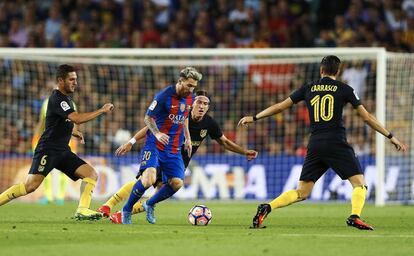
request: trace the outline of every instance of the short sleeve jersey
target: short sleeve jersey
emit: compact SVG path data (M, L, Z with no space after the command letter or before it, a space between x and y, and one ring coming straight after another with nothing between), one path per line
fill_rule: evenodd
M37 146L36 150L43 150L47 149L58 150L70 150L68 145L71 137L74 124L68 119L68 115L73 112L75 112L75 107L73 102L70 97L65 95L58 90L54 89L52 93L48 100L46 113L45 124L45 129L41 137Z
M185 97L180 97L176 92L176 85L171 85L159 92L155 97L148 109L146 114L154 119L159 131L166 134L170 137L168 145L164 145L157 141L157 139L149 129L146 135L146 143L148 146L155 145L158 150L175 154L179 153L184 140L184 122L188 117L194 98L195 97L191 94Z
M322 133L322 137L345 137L345 129L342 116L343 114L343 108L347 103L351 103L354 108L357 108L361 103L360 99L352 87L346 84L328 77L323 77L323 78L303 86L291 94L290 97L295 104L303 100L305 101L309 114L311 122L311 131L312 137L318 136Z
M189 118L189 127L190 135L192 143L192 150L191 157L189 157L187 151L184 150L184 146L183 145L181 151L185 167L187 167L190 161L192 156L196 153L203 140L209 135L211 139L219 139L223 135L222 131L216 121L210 116L206 114L201 121L197 122Z

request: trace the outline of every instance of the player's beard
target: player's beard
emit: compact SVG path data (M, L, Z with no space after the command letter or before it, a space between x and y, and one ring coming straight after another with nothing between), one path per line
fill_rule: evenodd
M67 94L71 94L74 93L75 89L75 85L70 85L69 83L65 83L64 87L65 91Z

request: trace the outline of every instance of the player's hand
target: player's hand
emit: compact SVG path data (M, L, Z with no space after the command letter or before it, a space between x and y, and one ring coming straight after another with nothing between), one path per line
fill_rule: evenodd
M105 112L103 113L107 113L110 112L114 109L114 105L111 103L105 103L107 104L103 105L101 109Z
M238 126L249 126L247 125L254 122L253 117L254 116L245 116L247 117L243 117L238 123Z
M121 156L126 154L126 153L130 151L133 145L129 142L126 143L121 146L115 151L115 155L117 156Z
M169 138L171 138L167 135L161 132L160 132L156 134L155 135L155 136L159 142L163 144L164 145L168 145L169 141Z
M245 154L246 157L248 161L250 161L256 158L258 154L258 152L254 150L247 150Z
M390 142L394 145L398 152L399 151L406 152L408 147L408 146L403 143L402 142L397 139L399 138L393 137L390 140Z
M191 140L186 140L184 144L184 148L186 152L187 151L188 156L191 157L192 149L192 144Z
M84 138L82 133L79 131L73 131L72 134L72 136L78 138L81 144L85 144Z

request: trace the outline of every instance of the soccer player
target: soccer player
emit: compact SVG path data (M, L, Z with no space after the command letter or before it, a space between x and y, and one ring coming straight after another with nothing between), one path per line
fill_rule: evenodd
M67 179L66 175L63 173L58 173L58 187L59 189L56 197L53 192L53 179L52 175L47 175L44 180L43 184L45 195L40 201L41 204L45 204L52 203L54 200L56 204L60 205L64 205L64 198L66 189ZM42 133L44 132L47 109L48 104L49 100L47 97L43 102L39 116L39 120L36 126L33 138L32 139L32 149L34 153L38 142ZM72 138L69 143L69 146L72 152L76 153L77 143L76 139ZM75 123L74 127L75 131L79 129ZM77 110L75 103L73 101L74 110Z
M347 142L342 116L343 108L346 103L351 103L360 117L373 129L388 138L398 151L406 152L406 146L381 125L376 118L365 110L354 90L348 85L336 80L340 65L340 58L331 55L323 58L320 65L320 79L305 85L293 93L285 100L269 107L254 116L243 117L238 124L245 126L258 120L281 112L304 99L308 109L311 122L311 135L309 140L308 149L297 189L285 192L269 203L259 205L256 214L253 219L253 228L261 228L263 221L272 210L286 206L304 200L310 195L315 183L326 171L330 166L343 180L348 179L353 187L351 202L352 206L351 216L346 220L347 225L366 230L374 230L371 226L363 222L360 218L365 201L367 188L360 164L352 148Z
M194 99L193 92L202 78L202 75L195 68L187 67L180 71L179 78L175 85L171 85L162 90L157 94L149 107L145 116L144 121L149 130L146 132L146 142L141 153L141 162L140 167L141 177L134 185L128 200L122 210L122 224L131 224L131 213L134 205L142 196L146 190L156 182L156 170L158 167L162 169L163 182L167 183L149 200L142 205L147 214L147 221L153 224L156 222L154 215L154 205L170 197L183 186L183 182L185 169L180 151L185 136L184 147L188 155L191 156L192 145L188 125L188 116Z
M5 191L0 196L0 206L5 204L16 198L23 196L36 190L40 185L51 170L55 168L61 171L73 180L82 179L80 201L74 217L79 220L87 220L100 219L103 214L89 209L93 190L97 180L97 174L93 167L86 163L70 150L68 144L71 136L77 137L83 142L83 136L81 132L74 129L74 123L78 125L94 119L102 114L110 112L114 107L111 103L107 103L101 108L95 111L86 113L80 113L76 112L70 95L74 92L77 85L77 76L74 67L65 64L59 66L56 73L57 89L53 90L48 102L45 125L45 129L36 147L31 167L29 173L26 178L25 182L14 185Z
M210 99L206 91L197 91L190 115L189 120L189 128L192 145L192 149L191 156L188 155L183 146L181 148L181 153L186 169L190 161L203 141L208 135L215 140L227 150L243 155L245 155L248 161L256 158L258 153L254 150L246 149L240 146L227 138L222 132L216 121L209 115L207 113L211 104ZM126 184L103 205L97 210L103 213L104 216L108 217L110 213L110 209L129 195L135 182L133 181ZM116 151L117 156L123 155L130 151L134 143L139 140L143 139L148 128L146 127L137 132L131 140L120 147ZM161 171L158 167L156 181L154 187L160 189L162 185L162 180ZM121 212L117 212L111 215L111 220L115 223L122 223ZM138 213L142 211L142 202L137 202L133 207L132 214Z

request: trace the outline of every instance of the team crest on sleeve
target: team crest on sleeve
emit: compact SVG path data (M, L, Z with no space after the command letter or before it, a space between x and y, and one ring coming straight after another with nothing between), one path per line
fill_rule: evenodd
M154 110L157 105L157 101L155 100L154 100L149 107L149 110L152 110L150 111Z
M65 111L69 110L71 108L67 102L66 101L62 101L60 104L61 108Z
M180 110L181 112L185 111L186 107L186 104L182 103L180 105Z
M207 134L207 129L202 129L200 132L200 135L203 139Z
M358 95L354 89L353 92L357 100L361 100L360 99Z

